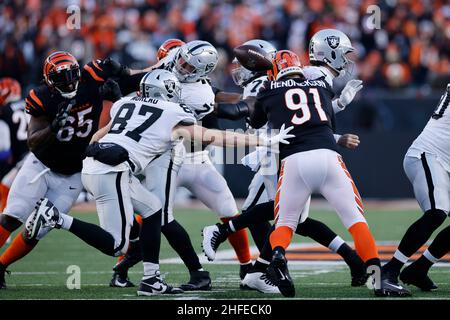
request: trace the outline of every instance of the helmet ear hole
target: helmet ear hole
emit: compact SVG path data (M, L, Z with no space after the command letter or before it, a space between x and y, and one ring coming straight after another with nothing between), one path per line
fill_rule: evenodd
M334 61L336 58L336 54L334 50L332 51L331 52L331 56Z

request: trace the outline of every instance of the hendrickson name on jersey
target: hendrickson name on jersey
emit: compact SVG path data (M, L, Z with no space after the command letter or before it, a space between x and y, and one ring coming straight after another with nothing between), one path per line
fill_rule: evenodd
M285 87L304 86L319 86L325 88L326 88L326 83L322 80L306 80L300 83L295 80L297 79L287 79L289 80L279 81L271 81L270 84L270 89L273 89Z

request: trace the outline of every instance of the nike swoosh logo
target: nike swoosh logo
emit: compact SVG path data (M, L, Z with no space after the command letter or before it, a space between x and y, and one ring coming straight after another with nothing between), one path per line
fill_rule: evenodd
M282 270L278 270L281 276L281 280L285 280L286 279L285 275L280 271Z
M148 286L153 290L160 292L164 290L164 288L160 283L158 287L156 287L152 285L146 283L142 283L145 284L147 286Z
M73 190L77 189L77 188L69 186L70 191L71 190Z
M402 286L392 285L394 284L389 284L390 286L400 290L404 289L403 288Z

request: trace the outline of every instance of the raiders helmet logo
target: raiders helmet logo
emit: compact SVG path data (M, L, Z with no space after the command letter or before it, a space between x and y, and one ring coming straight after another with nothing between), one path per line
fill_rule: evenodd
M340 41L339 37L335 36L328 36L326 39L326 40L328 44L332 49L336 49L339 45L340 43Z
M164 84L166 89L168 93L173 93L175 90L175 82L172 80L164 80Z

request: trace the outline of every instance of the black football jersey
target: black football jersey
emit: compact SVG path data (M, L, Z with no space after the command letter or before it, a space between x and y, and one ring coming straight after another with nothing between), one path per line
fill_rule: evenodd
M75 103L71 110L65 126L58 131L54 142L33 152L39 160L53 171L66 175L70 175L81 171L85 150L89 143L93 134L98 130L99 121L103 103L103 99L99 94L99 87L109 78L117 80L121 88L123 96L139 89L139 84L140 78L127 76L123 76L119 79L101 60L95 60L84 66L81 72L81 80L79 84L76 96L74 97ZM50 122L54 119L57 113L59 104L67 100L43 83L30 91L26 99L26 110L32 117L39 117L43 116L47 117ZM125 81L127 77L131 81Z
M256 98L256 103L254 112L251 118L251 125L257 129L267 122L270 129L280 129L283 124L287 128L294 125L294 129L288 133L296 136L288 140L291 144L280 144L280 158L282 159L292 154L317 149L330 149L338 152L337 145L334 138L333 133L334 114L332 106L332 101L334 94L331 88L326 81L321 79L313 80L306 80L298 78L293 78L282 81L273 81L267 82Z
M20 161L28 151L27 140L28 116L25 112L25 101L22 100L14 102L11 102L3 106L0 115L0 120L2 120L8 125L10 133L11 145L11 150L13 158L13 165Z

